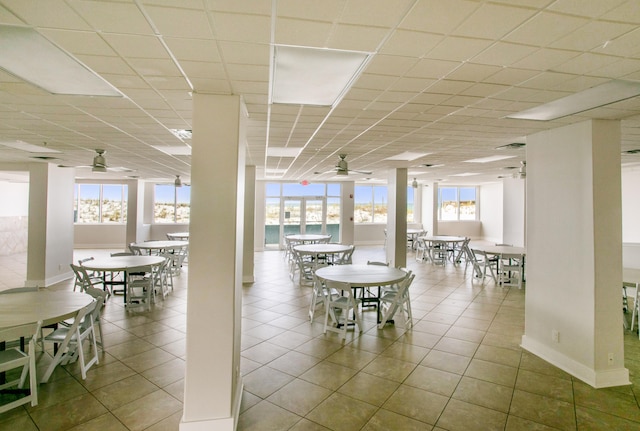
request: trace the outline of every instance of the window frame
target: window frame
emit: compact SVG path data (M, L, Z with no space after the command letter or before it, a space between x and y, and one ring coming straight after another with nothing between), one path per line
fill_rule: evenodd
M479 187L466 185L457 186L451 185L438 185L437 202L437 222L451 222L479 221ZM474 189L475 199L474 198L475 206L475 217L472 219L461 219L461 210L460 189ZM443 202L442 197L442 189L455 189L456 217L455 219L443 219L442 216L443 212L442 207Z
M153 224L161 225L182 224L189 224L190 220L190 185L184 185L184 183L182 187L177 187L173 184L163 183L155 183L153 190ZM173 188L173 208L172 217L173 221L158 221L156 218L156 208L157 202L156 198L157 194L157 186L168 187ZM189 192L189 196L188 203L186 204L189 209L189 216L186 221L178 221L178 208L184 204L178 201L178 189L184 189L188 188Z
M76 182L74 185L74 225L126 225L127 221L128 195L128 184L122 183L106 183L84 182ZM82 186L98 186L98 195L97 199L98 209L98 221L84 222L80 221L80 214L82 191ZM104 201L104 186L114 187L115 186L120 186L121 190L121 197L120 204L121 212L119 221L104 221L104 211L103 207Z

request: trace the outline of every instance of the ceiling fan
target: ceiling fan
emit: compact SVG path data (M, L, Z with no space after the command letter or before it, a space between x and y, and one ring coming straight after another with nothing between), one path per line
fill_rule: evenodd
M348 167L348 162L345 160L347 156L346 154L339 154L339 160L337 164L334 169L328 172L334 172L338 175L347 175L351 172L368 175L372 175L372 172L364 171L350 170ZM323 174L327 172L315 172L315 174Z
M109 171L114 172L133 172L133 170L128 168L120 167L108 167L105 156L106 150L102 149L95 149L96 153L94 157L91 165L72 166L64 165L57 165L60 167L90 168L94 172L100 173Z

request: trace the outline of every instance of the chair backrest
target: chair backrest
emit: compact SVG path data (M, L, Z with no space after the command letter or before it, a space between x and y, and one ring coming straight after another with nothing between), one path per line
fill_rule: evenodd
M79 265L82 265L87 262L94 260L94 257L86 257L88 258L79 259L78 262Z
M85 292L90 295L94 298L96 303L94 308L91 313L94 322L100 320L100 314L108 295L108 292L101 289L96 288L92 287L88 287Z
M352 262L352 257L355 250L355 245L351 245L349 249L345 252L343 253L338 262L338 264L342 265L347 264L351 264Z
M409 272L405 278L399 283L397 296L400 298L407 297L408 295L408 290L413 281L416 275Z
M39 335L41 324L42 326L42 321L41 321L31 323L18 326L11 327L0 330L0 342L8 342L18 340L23 337L25 338L30 337L35 340Z
M115 252L110 254L111 257L124 256L130 256L134 254L131 252Z
M389 266L389 263L387 262L371 261L367 261L367 265L388 266L387 267Z
M349 283L341 282L330 280L324 280L325 286L329 292L334 291L340 292L343 297L355 298L354 297L351 285Z
M75 282L77 286L81 287L81 290L84 291L89 287L91 287L90 277L86 270L83 266L79 265L70 264L70 268L71 267L74 273L76 278Z
M134 243L130 243L128 246L129 249L133 255L142 255L142 252L140 248L135 246Z

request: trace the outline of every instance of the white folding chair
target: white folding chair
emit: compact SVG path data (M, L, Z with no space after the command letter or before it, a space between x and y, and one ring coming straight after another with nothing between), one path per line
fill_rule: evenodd
M57 365L63 365L75 362L79 358L82 378L86 380L86 373L93 364L99 363L95 333L94 328L92 314L97 304L95 300L77 312L75 317L71 326L62 326L56 329L51 333L42 339L46 342L50 342L59 345L57 352L54 356L42 379L42 383L46 383L51 376ZM92 358L85 358L85 354L83 346L85 340L90 340L92 353Z
M480 279L483 284L488 271L489 274L496 284L498 283L496 275L495 270L497 270L497 260L489 258L485 251L476 249L472 249L473 259L474 274L475 278Z
M498 280L502 286L515 286L520 289L522 286L522 282L524 274L524 257L522 254L504 253L499 257Z
M314 282L311 303L310 301L309 316L310 321L313 321L317 307L321 304L325 308L329 298L330 297L335 297L339 295L339 292L329 290L326 286L323 280L319 279L314 272L313 276Z
M325 280L326 290L340 292L340 295L335 296L329 295L326 302L325 311L324 334L328 331L332 331L340 334L340 338L345 339L347 329L350 324L356 324L360 333L363 329L362 324L358 310L360 300L354 297L351 285L347 283L342 283L329 280ZM329 319L330 315L336 326L329 325Z
M74 292L78 287L80 292L84 292L87 288L92 287L100 286L104 290L105 285L103 279L98 277L92 277L83 266L79 265L70 264L70 266L73 271L75 276L74 287Z
M415 274L408 274L406 278L399 283L396 291L395 289L387 290L380 298L380 305L382 312L382 318L378 326L379 329L383 329L386 323L393 319L395 315L399 313L406 317L403 323L404 327L411 328L413 324L409 288L415 277Z
M36 373L35 348L35 341L39 335L42 322L39 322L30 324L12 327L6 329L0 330L0 342L6 343L29 337L30 339L26 353L15 347L0 351L0 372L4 373L14 369L23 368L19 378L7 381L0 386L0 391L14 387L22 389L26 381L27 373L29 376L29 386L28 395L21 397L18 399L0 405L0 414L24 404L30 403L32 407L37 406L38 402L37 394L38 390L38 385ZM0 400L4 401L6 398L0 396Z
M99 340L95 340L98 347L99 346L101 351L104 352L104 342L103 333L101 325L101 313L108 295L108 293L103 290L95 288L87 288L86 293L92 296L96 300L96 304L94 310L88 315L84 318L93 318L94 332L97 327L99 336Z

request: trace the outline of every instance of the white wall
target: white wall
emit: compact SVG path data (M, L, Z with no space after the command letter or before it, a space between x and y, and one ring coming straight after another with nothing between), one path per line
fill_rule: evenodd
M508 178L503 180L503 235L501 243L509 244L522 247L526 247L526 232L525 234L526 222L525 212L526 206L526 179L520 179Z
M0 255L9 255L17 253L23 253L27 251L28 229L28 223L29 183L0 182L0 202L4 203L0 207Z
M503 186L501 182L483 185L479 188L480 192L479 200L480 204L479 211L480 213L481 231L479 236L484 240L495 243L502 243L503 231Z

